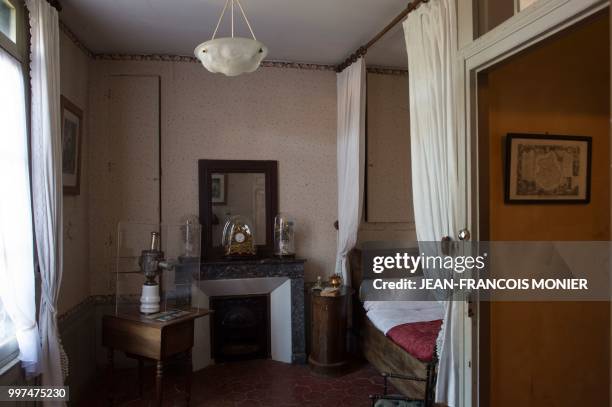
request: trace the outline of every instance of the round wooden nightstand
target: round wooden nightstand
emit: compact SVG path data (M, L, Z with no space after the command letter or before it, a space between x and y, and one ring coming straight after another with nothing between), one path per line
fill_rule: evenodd
M312 369L318 373L331 375L338 374L348 361L346 347L347 319L348 301L354 290L343 285L338 296L321 296L321 291L311 291L311 351L308 361Z

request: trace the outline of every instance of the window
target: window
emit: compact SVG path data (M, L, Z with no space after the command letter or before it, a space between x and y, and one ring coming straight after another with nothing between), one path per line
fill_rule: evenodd
M24 17L25 13L25 7L22 0L0 0L0 47L11 54L21 62L25 61L26 29Z
M16 10L13 4L7 0L0 0L0 32L5 35L8 39L14 43L18 42L17 41L16 24Z
M26 112L25 60L24 21L24 12L23 3L19 0L0 0L0 190L12 192L0 195L0 373L19 355L19 348L15 333L15 324L9 315L18 315L22 310L17 300L20 294L13 288L21 285L14 279L16 270L25 273L33 273L33 247L28 164L29 164Z
M14 325L3 306L1 299L0 300L0 372L3 367L9 363L17 357L19 351L17 342L15 336L15 330Z
M537 2L539 0L476 0L474 3L475 16L477 24L477 32L478 36L483 35L492 30L496 27Z

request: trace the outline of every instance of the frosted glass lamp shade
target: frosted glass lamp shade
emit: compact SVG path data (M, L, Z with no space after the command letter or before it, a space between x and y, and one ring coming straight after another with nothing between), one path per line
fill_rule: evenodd
M207 41L199 45L195 49L194 54L202 63L206 69L213 73L222 73L227 76L234 76L255 71L266 56L268 52L267 47L262 43L253 39L236 37L232 38L219 38Z

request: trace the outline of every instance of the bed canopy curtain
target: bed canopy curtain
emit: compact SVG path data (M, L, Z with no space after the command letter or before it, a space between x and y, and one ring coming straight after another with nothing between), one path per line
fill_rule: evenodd
M456 13L454 0L434 0L420 5L403 23L408 57L412 177L415 223L418 242L439 242L445 237L455 239L463 221L460 217L465 215L465 203L460 197L458 171L456 121L454 107L455 62L456 46ZM451 407L459 407L459 371L461 338L455 333L462 322L462 313L454 301L441 301L444 308L444 319L438 341L438 353L439 361L435 400Z
M39 327L42 350L41 356L42 384L48 386L63 386L64 378L62 367L67 365L59 337L57 322L57 303L62 277L62 189L60 102L59 23L57 10L50 6L46 0L26 0L30 16L31 38L31 87L32 91L31 114L32 192L37 255L41 281L41 296L39 314Z
M338 191L338 233L336 267L335 272L341 275L345 284L350 285L350 280L347 257L348 253L356 244L358 231L362 216L362 204L364 184L365 136L365 105L366 71L364 58L360 58L337 75L338 122L337 127L337 169Z

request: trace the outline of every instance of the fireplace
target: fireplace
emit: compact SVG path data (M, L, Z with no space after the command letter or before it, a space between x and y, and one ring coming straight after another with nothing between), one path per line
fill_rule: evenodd
M213 305L213 299L250 296L267 296L269 300L269 326L269 350L267 354L273 360L285 363L306 363L304 317L304 259L269 258L265 259L230 260L206 262L201 265L199 288L192 293L192 302L204 308L214 309L220 305ZM214 363L215 350L213 343L214 320L219 321L213 315L209 318L195 320L193 356L194 371L200 370Z
M218 296L210 298L210 308L214 311L211 328L211 353L216 363L251 359L270 358L270 298L268 294L259 295Z

